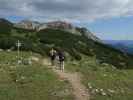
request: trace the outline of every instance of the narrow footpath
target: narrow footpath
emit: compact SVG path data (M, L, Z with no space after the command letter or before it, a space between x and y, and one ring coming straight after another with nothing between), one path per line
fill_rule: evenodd
M57 70L56 68L52 68L53 71L58 75L60 79L68 80L71 85L73 89L73 93L75 96L75 100L89 100L90 96L86 88L81 82L81 78L79 73L74 73L66 72L65 70L63 71ZM42 63L44 64L42 65L48 65L49 66L48 60L46 59L44 59ZM52 65L51 67L53 67Z

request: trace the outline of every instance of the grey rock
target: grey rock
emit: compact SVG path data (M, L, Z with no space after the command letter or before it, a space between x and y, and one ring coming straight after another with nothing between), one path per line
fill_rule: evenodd
M79 36L83 35L87 37L88 39L92 39L93 40L101 43L103 41L101 40L92 33L86 28L78 27L76 27L70 23L63 21L55 21L44 23L40 23L36 21L24 20L18 23L14 24L15 27L27 29L39 31L47 28L58 29L69 32L76 35L81 35Z

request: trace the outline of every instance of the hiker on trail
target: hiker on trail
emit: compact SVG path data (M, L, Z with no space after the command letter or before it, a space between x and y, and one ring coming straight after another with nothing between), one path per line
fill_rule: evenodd
M50 55L51 64L53 67L55 63L56 53L57 53L55 49L53 48L52 48L49 53Z
M59 49L57 54L59 58L58 57L59 61L59 65L61 70L64 71L64 62L65 58L64 53L60 50Z

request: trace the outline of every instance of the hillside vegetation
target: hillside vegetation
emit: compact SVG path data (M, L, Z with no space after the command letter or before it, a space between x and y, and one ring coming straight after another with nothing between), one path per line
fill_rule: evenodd
M0 22L0 25L4 27L5 28L0 28L1 32L0 30L0 48L3 49L9 49L16 50L16 46L15 45L17 40L19 39L22 43L22 45L21 50L37 52L43 55L48 55L48 52L51 47L60 48L65 51L65 52L71 60L77 59L75 60L81 60L82 58L81 54L87 55L89 57L96 57L97 60L99 64L106 63L111 64L121 69L124 68L132 68L133 64L132 59L133 61L133 56L126 54L125 54L122 52L111 47L101 43L88 38L85 34L84 31L80 30L82 33L81 37L80 35L72 34L71 32L65 31L58 29L47 28L39 31L23 29L21 28L17 28L10 24L10 26L9 27L9 22L4 21L2 22ZM9 28L10 30L7 29ZM11 34L6 34L9 33Z

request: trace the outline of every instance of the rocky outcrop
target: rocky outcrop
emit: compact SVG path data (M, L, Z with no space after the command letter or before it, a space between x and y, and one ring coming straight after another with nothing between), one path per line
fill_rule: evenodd
M38 29L38 28L40 25L40 23L38 22L26 20L24 20L18 23L14 24L15 27L27 29L34 30Z
M69 32L76 35L84 35L90 39L94 40L95 41L101 42L102 41L98 38L92 33L85 28L81 28L73 26L72 24L64 21L54 21L45 23L41 23L33 21L24 20L14 25L16 27L27 29L34 30L38 31L43 30L47 28L58 29Z

